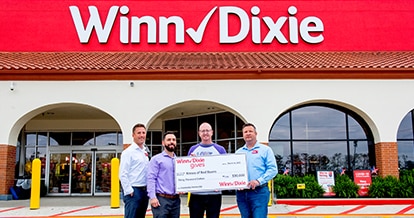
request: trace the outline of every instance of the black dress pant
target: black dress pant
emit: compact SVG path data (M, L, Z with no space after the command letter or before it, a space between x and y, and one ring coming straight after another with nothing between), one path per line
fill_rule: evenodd
M204 213L206 213L206 218L219 218L221 208L222 200L222 195L220 194L213 194L203 195L195 194L191 194L190 197L189 206L190 218L202 218L204 217Z

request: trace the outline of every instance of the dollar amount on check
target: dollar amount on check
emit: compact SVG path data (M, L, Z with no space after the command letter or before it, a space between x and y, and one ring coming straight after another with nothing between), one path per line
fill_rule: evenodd
M214 191L215 190L228 190L242 188L246 188L248 183L246 159L245 154L226 154L228 155L200 156L177 157L175 160L175 170L176 176L175 180L176 184L176 192Z

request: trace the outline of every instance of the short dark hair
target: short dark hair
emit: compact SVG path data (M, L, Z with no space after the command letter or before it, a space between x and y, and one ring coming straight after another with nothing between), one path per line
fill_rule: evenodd
M255 129L253 130L256 130L256 128L254 124L250 123L246 123L242 126L242 130L246 127L251 126Z
M175 137L175 133L172 131L166 131L163 135L163 141L168 134L173 134Z
M144 124L140 123L137 124L136 123L132 129L132 133L134 133L135 129L141 127L145 129L146 131L146 128Z

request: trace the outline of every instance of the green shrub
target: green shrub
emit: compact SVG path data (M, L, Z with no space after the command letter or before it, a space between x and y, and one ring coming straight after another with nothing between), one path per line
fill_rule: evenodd
M306 176L302 177L285 175L280 175L280 174L275 177L274 182L274 192L278 198L317 198L322 197L324 192L323 188L319 185L314 176ZM297 189L297 184L305 184L305 189Z
M369 186L368 193L370 197L379 198L391 198L400 197L401 195L400 191L401 187L401 183L400 185L398 179L392 176L387 176L385 177L378 177L374 178L371 185Z
M399 179L392 176L380 177L374 177L371 184L368 188L368 196L372 198L411 198L414 194L414 169L409 170L401 170L400 173ZM278 198L318 198L323 196L324 192L323 188L318 183L315 176L309 175L302 177L286 175L279 175L274 179L274 192ZM346 198L354 198L358 197L359 186L352 181L347 175L342 175L335 178L335 184L333 187L333 191L337 197ZM297 184L305 184L305 189L297 189Z
M278 174L274 179L274 191L277 197L280 198L296 198L298 197L296 192L298 180L298 177L295 176L283 175Z
M300 190L302 195L302 198L317 198L322 197L325 192L321 185L319 185L319 184L314 176L307 175L307 176L302 177L302 182L300 183L304 183L306 187L305 189Z
M412 170L403 170L400 172L399 185L399 193L400 197L409 198L411 198L414 194L414 169L410 169Z
M358 191L360 187L356 184L345 174L343 175L337 176L335 179L335 184L333 187L333 191L336 195L337 197L344 198L354 198L358 197Z

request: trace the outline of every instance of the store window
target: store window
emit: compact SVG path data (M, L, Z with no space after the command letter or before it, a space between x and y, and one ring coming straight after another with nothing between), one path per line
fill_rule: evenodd
M413 169L414 167L414 130L413 126L414 120L413 116L414 110L412 110L405 116L400 124L397 134L398 154L398 161L400 170L405 169Z
M22 171L18 175L25 177L31 177L32 169L31 170L32 165L32 161L36 158L39 158L41 161L41 178L45 177L46 156L47 138L47 133L43 132L33 132L35 133L30 133L26 134L24 139L25 145L23 155L24 153L24 160L18 162L25 165Z
M50 146L67 146L71 145L71 132L50 132L49 135L49 140Z
M16 175L19 177L31 177L31 168L32 162L35 158L39 158L41 161L41 177L45 178L46 159L48 150L48 145L52 147L59 146L117 146L122 145L122 133L118 132L23 132L23 136L20 140L19 144L20 144L17 158Z
M117 137L121 134L114 132L97 132L96 131L95 136L85 143L85 145L104 146L119 145L120 141Z
M161 153L163 149L162 144L162 132L160 131L147 131L146 137L146 141L145 143L149 149L150 153L149 152L150 157L154 156L156 154Z
M363 119L351 111L344 108L328 104L312 104L292 109L281 115L275 122L270 132L269 141L269 145L273 150L275 154L280 173L288 172L289 174L301 176L310 174L315 175L316 171L323 170L328 170L336 172L346 169L345 173L352 175L353 169L369 169L375 165L374 143L372 134L367 125Z
M177 155L182 156L186 156L191 146L199 143L198 128L201 123L208 122L212 127L214 131L213 138L213 142L222 145L226 149L228 153L233 153L244 144L241 131L241 128L244 123L240 118L229 112L221 112L223 113L209 114L178 119L168 120L164 121L164 127L166 131L174 131L177 137Z
M73 132L72 135L72 144L70 145L77 146L94 146L95 144L94 132Z

